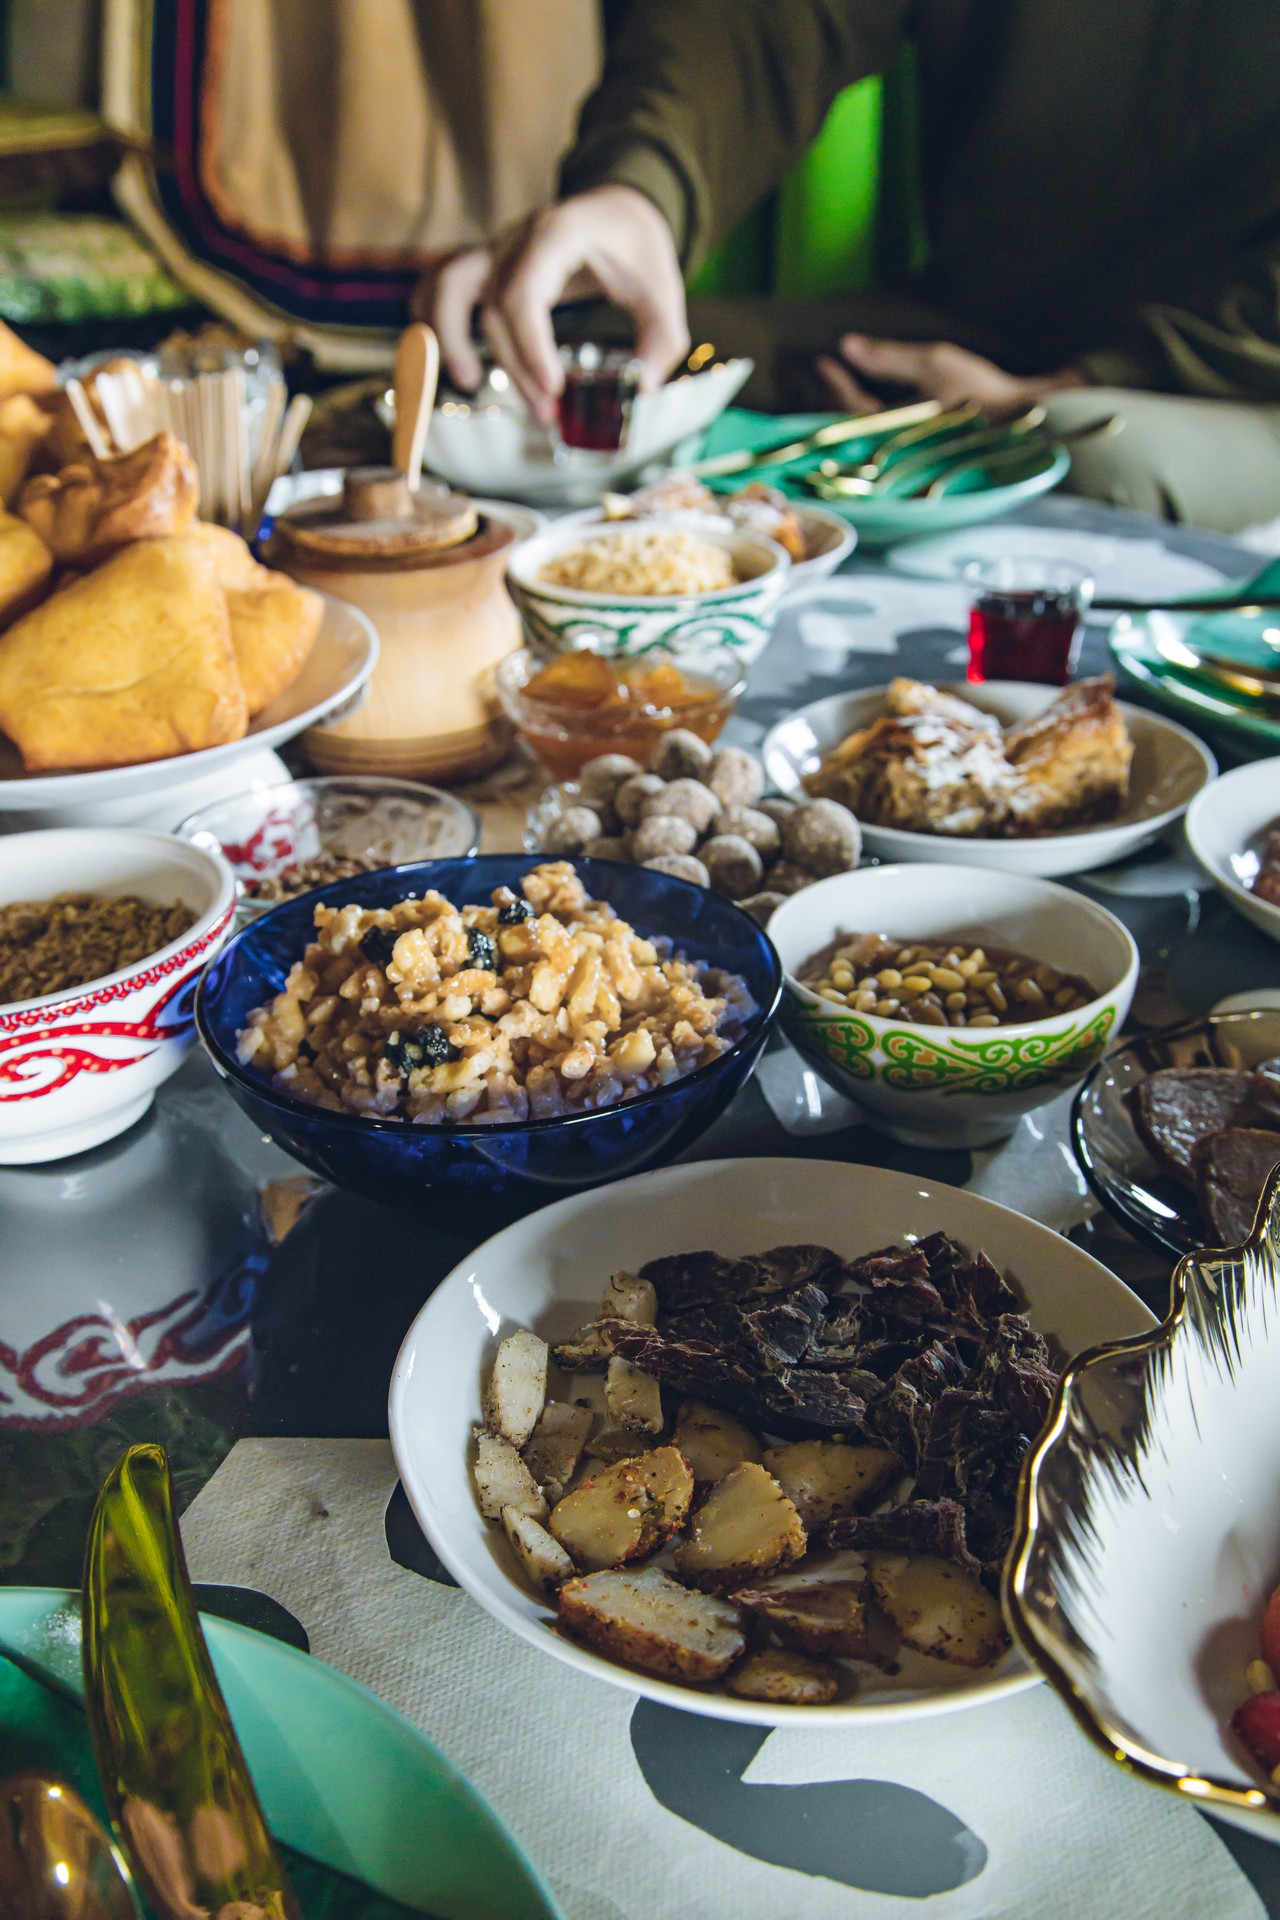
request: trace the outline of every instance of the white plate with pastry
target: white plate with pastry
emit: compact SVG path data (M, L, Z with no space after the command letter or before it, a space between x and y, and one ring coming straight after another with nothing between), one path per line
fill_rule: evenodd
M782 719L766 736L762 753L770 784L785 795L806 791L840 800L861 820L865 851L885 861L947 861L1051 878L1089 871L1120 859L1157 837L1182 814L1218 771L1211 752L1194 734L1166 718L1115 700L1109 675L1061 689L1015 681L935 688L903 678L874 689L831 696Z

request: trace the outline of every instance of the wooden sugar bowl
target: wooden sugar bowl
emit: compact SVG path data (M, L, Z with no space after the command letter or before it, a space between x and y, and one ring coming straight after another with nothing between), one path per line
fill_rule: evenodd
M311 728L301 739L309 762L320 771L448 780L472 776L493 767L509 753L514 731L497 706L492 684L495 664L522 643L519 618L503 583L509 551L527 531L516 509L509 520L486 504L482 513L467 497L429 486L412 493L404 475L393 467L348 469L342 495L302 501L278 516L269 545L269 562L301 582L352 603L371 619L382 647L366 699L356 712L335 724Z

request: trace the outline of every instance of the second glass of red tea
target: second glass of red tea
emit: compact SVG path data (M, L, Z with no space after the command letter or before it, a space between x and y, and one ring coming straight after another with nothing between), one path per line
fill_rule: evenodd
M1083 618L1091 599L1094 583L1087 571L1068 562L1024 556L1012 556L990 562L974 562L963 574L970 589L968 681L1009 680L1065 685L1070 678L1078 656Z
M590 341L578 346L561 346L559 353L565 382L557 404L561 446L570 452L603 455L617 454L626 443L633 401L639 386L639 364L629 349L604 347Z

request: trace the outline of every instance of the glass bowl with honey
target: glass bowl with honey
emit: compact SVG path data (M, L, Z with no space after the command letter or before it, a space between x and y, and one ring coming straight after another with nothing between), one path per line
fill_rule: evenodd
M687 729L710 743L721 733L746 687L746 669L739 655L729 648L699 656L696 668L677 665L666 653L604 658L586 649L544 660L523 649L502 660L496 674L497 697L520 735L556 780L573 779L588 761L606 753L625 753L643 765L661 733L676 728Z

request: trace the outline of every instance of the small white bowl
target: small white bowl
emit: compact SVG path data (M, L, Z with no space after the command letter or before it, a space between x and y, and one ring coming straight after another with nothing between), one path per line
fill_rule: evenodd
M786 595L833 575L854 550L857 542L856 529L837 514L826 509L799 502L791 502L805 542L804 559L792 559L786 589ZM650 516L636 520L607 518L600 507L595 506L561 517L556 524L564 527L576 525L582 528L599 529L646 525ZM692 530L725 528L724 519L697 509L676 511L669 517L687 524Z
M862 822L865 852L881 859L897 861L945 861L1049 878L1089 871L1126 856L1155 838L1181 815L1215 775L1218 767L1208 748L1193 733L1162 716L1125 703L1117 703L1134 744L1129 800L1119 818L1101 825L1035 836L988 838L911 832ZM772 786L782 793L801 792L803 779L849 734L867 725L883 710L888 688L833 695L788 715L768 732L761 753ZM1021 682L989 682L979 685L954 685L947 689L1009 727L1049 706L1061 689Z
M1219 777L1200 793L1189 808L1185 824L1188 843L1198 864L1236 910L1274 940L1280 941L1280 909L1250 891L1259 867L1258 842L1268 827L1280 821L1280 757L1245 764Z
M624 521L585 527L575 519L555 524L515 548L508 565L507 581L534 651L547 655L585 647L604 656L665 652L689 663L701 652L718 652L728 645L749 665L767 645L789 577L790 558L775 542L757 534L702 524L697 537L729 552L737 578L734 585L713 592L646 596L590 591L553 585L541 577L543 568L566 549L632 532L691 532L687 517L656 515L634 526Z
M720 1691L676 1684L614 1663L556 1633L550 1607L523 1582L501 1528L481 1517L469 1470L472 1428L481 1415L481 1391L499 1340L522 1326L557 1341L593 1317L607 1276L665 1254L710 1248L732 1257L798 1241L827 1245L846 1257L941 1230L988 1257L1020 1287L1032 1325L1068 1356L1107 1338L1125 1338L1153 1324L1147 1309L1112 1274L1057 1233L982 1197L913 1175L836 1162L763 1157L687 1164L641 1175L542 1208L478 1246L439 1284L407 1333L393 1372L389 1430L400 1477L417 1518L449 1572L495 1620L533 1646L580 1672L679 1710L743 1724L840 1728L843 1723L935 1716L1010 1695L1031 1683L1028 1667L1012 1650L986 1669L967 1669L907 1653L894 1674L863 1673L856 1696L828 1706L793 1707L735 1698Z
M784 901L770 919L769 932L787 974L781 1021L791 1041L836 1089L860 1105L872 1126L907 1144L929 1147L982 1147L1006 1137L1021 1118L1085 1077L1127 1015L1137 978L1139 952L1118 918L1078 893L1036 878L954 866L915 864L866 868L821 881ZM1088 979L1098 992L1084 1008L1042 1019L979 1029L934 1027L862 1013L822 998L798 978L801 968L840 934L877 933L904 940L942 939L1009 948Z
M0 838L0 905L44 900L73 891L108 896L131 894L159 903L182 901L196 917L182 937L128 968L65 991L0 1006L0 1164L26 1164L59 1159L102 1144L143 1116L159 1086L177 1069L194 1036L192 1005L196 980L229 931L235 902L235 880L221 856L169 836L135 829L51 829Z

